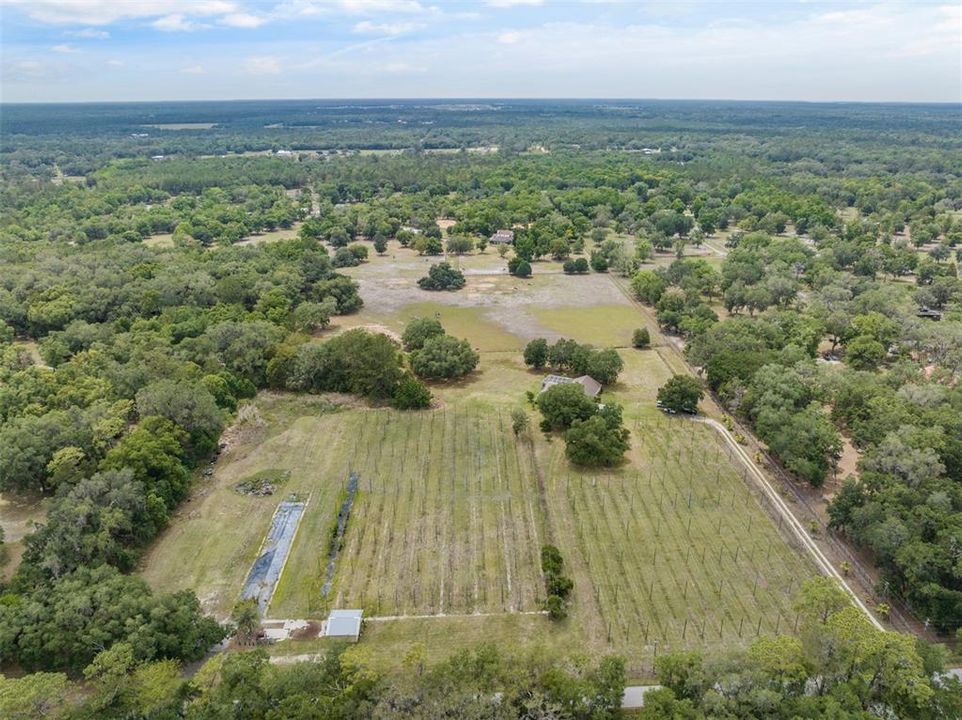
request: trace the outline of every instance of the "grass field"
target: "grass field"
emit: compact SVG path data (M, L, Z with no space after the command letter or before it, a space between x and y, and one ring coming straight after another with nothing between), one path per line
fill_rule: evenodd
M530 455L516 443L503 410L471 404L415 414L386 410L361 410L340 414L334 418L351 443L340 447L343 470L334 472L334 484L346 477L347 466L360 475L360 490L353 507L335 584L326 602L319 596L325 558L317 541L331 527L335 506L324 507L316 503L310 508L272 605L272 613L285 617L315 616L333 607L363 607L368 615L424 615L489 613L539 610L543 592L538 558L542 535L537 489L530 466Z
M451 334L467 337L482 354L480 369L466 379L433 385L436 408L412 414L367 407L348 397L323 400L271 393L256 398L257 419L229 432L229 448L144 563L144 575L159 588L195 587L206 606L225 616L233 604L279 500L294 492L309 503L268 614L276 618L323 618L330 606L364 608L369 621L356 653L385 668L398 665L412 643L424 643L431 660L487 638L509 648L543 646L564 654L622 652L634 677L650 674L652 656L660 649L725 647L748 643L758 633L793 630L792 594L815 569L783 537L757 501L713 430L684 418L665 418L653 407L658 386L684 367L677 353L658 332L650 316L626 297L621 282L600 274L576 278L546 272L528 282L497 275L469 276L468 287L457 293L425 293L413 285L425 263L407 251L403 258L382 257L350 271L360 280L366 308L354 316L339 318L329 334L358 325L398 333L411 316L438 316ZM532 431L520 440L509 430L511 408L525 407L525 391L537 391L542 376L524 367L519 351L527 339L541 335L616 346L626 364L618 383L604 394L623 405L632 443L625 465L609 471L579 471L568 464L560 438L547 439L537 430L537 414L529 408ZM544 590L538 555L546 540L560 546L575 587L570 618L557 624L538 613ZM361 477L329 597L320 597L332 525L351 470ZM265 470L289 470L291 475L275 497L255 498L237 493L236 483ZM653 348L642 352L627 348L633 328L644 325L653 330ZM284 643L271 652L294 654L316 650L323 640Z
M657 418L632 421L632 464L610 472L582 472L571 467L558 446L548 456L546 472L551 527L554 538L575 571L578 621L585 626L589 638L602 638L606 646L632 657L643 647L652 652L657 641L662 649L745 644L758 633L792 630L795 620L790 601L801 580L813 572L808 562L781 539L775 526L754 500L716 432L684 418Z

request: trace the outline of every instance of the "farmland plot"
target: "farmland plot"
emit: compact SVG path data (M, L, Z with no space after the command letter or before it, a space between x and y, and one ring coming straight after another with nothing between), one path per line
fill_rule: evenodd
M420 413L404 413L383 409L359 412L350 449L338 442L345 452L329 464L359 474L360 481L331 591L325 599L320 592L330 533L331 508L311 507L272 606L272 614L290 617L316 616L331 606L364 608L369 615L392 616L446 615L538 611L544 588L539 565L542 518L527 445L519 445L511 431L506 411L469 403L460 407Z
M656 645L663 649L748 644L757 634L793 632L797 618L790 603L801 582L815 573L812 565L780 536L777 526L759 506L719 437L708 427L678 418L635 420L632 427L633 465L610 472L580 472L569 465L558 448L551 457L547 494L554 535L569 563L575 582L577 615L592 638L600 638L610 649L630 656L649 655Z

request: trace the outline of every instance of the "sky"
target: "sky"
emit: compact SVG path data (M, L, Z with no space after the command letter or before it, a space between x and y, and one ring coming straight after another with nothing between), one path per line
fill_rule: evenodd
M811 1L727 2L723 0L460 0L452 2L413 0L0 0L0 101L9 102L114 101L305 98L675 98L764 100L962 102L962 2L817 2Z

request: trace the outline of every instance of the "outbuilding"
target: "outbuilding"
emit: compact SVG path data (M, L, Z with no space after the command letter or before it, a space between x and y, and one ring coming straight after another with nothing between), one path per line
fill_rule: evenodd
M603 387L601 383L588 375L583 375L576 378L571 378L553 374L545 377L542 383L541 392L545 391L552 386L560 384L578 384L582 386L585 395L592 398L597 397L600 393Z
M514 231L507 229L498 229L489 239L489 243L493 245L508 244L512 244L514 240Z
M361 629L363 610L359 609L345 609L341 610L331 610L324 629L324 637L346 640L353 642L358 642Z

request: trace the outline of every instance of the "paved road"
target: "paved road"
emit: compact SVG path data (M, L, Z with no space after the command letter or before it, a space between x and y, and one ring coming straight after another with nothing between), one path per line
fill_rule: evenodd
M718 431L746 466L759 489L771 500L776 510L788 524L789 528L807 550L823 573L836 580L851 597L856 606L863 611L877 629L885 631L883 626L853 590L820 549L786 503L754 461L723 424L711 418L697 417L693 420L709 425Z

